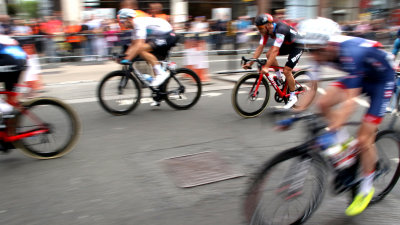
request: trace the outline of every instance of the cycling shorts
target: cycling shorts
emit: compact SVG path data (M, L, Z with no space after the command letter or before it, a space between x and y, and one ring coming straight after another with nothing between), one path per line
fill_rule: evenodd
M26 63L26 60L20 59L16 59L12 56L7 54L0 54L0 82L4 82L6 91L12 91L15 84L17 84L19 80L19 78L23 70Z
M161 60L165 59L168 55L170 49L175 46L178 41L178 39L177 35L173 32L160 36L154 37L149 37L146 41L152 48L152 53L160 60Z
M298 48L293 44L287 45L283 44L280 48L279 51L279 55L288 55L288 60L285 65L293 69L297 64L303 52L303 49L299 48Z
M369 122L378 125L382 122L383 116L385 115L387 106L390 102L390 99L394 91L395 84L394 79L391 81L371 82L363 81L362 86L362 93L365 93L370 99L370 106L365 115L363 121ZM333 86L336 86L344 88L346 87L340 79L338 82L333 83Z

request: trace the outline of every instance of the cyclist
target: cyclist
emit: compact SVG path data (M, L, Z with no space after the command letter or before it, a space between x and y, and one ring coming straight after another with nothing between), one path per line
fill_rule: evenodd
M400 28L397 32L397 37L393 45L393 48L392 52L395 57L396 57L400 49ZM397 69L398 69L399 72L400 70L400 64Z
M297 37L296 42L307 47L315 63L315 67L311 71L318 77L319 66L325 64L332 65L348 74L328 87L326 95L322 96L317 103L318 107L329 122L329 127L333 132L338 130L341 126L350 116L354 110L356 105L355 98L363 93L370 97L370 107L364 116L360 127L357 134L358 145L360 152L362 172L362 179L359 190L353 201L346 210L346 215L353 216L359 214L367 207L374 194L373 181L377 158L374 144L375 134L385 112L394 88L394 72L391 59L389 54L379 49L381 44L378 42L356 37L337 35L340 31L339 25L330 19L322 18L305 20L301 22L298 27L299 37ZM333 109L334 106L338 106L337 108Z
M302 48L298 48L294 41L297 34L297 31L292 27L283 22L274 22L273 17L269 14L260 14L255 19L255 24L257 28L261 34L261 39L258 46L253 55L253 58L257 58L261 55L269 37L275 40L273 45L266 54L266 56L268 59L267 63L264 67L262 72L267 73L270 66L279 66L275 56L282 55L288 55L288 59L283 70L283 72L287 80L290 92L290 97L287 103L284 108L288 109L294 106L297 101L297 98L295 94L295 81L292 72L293 69L298 62L303 52ZM242 67L245 69L249 69L254 62L249 62ZM278 80L281 80L281 75L279 70L276 70Z
M16 40L9 37L5 35L0 35L0 82L5 82L5 91L13 91L14 85L18 83L21 72L24 70L26 62L27 56ZM13 107L9 104L0 98L0 113L5 114L13 114ZM17 97L10 97L6 100L9 102L15 102Z
M146 17L136 17L136 14L134 10L125 8L120 10L118 13L119 20L123 23L125 27L133 28L132 44L131 44L125 53L126 57L119 62L122 64L130 64L135 57L139 56L147 61L152 66L156 77L152 82L150 86L157 87L163 83L170 75L161 67L158 58L162 59L166 57L169 51L177 42L177 37L174 32L172 26L165 20L160 18ZM159 102L155 102L151 105L159 105Z

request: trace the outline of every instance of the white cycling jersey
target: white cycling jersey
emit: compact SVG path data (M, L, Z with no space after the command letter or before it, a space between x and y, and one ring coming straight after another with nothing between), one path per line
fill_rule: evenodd
M133 19L134 29L132 35L132 40L141 39L147 39L149 36L154 37L161 36L170 33L173 29L171 25L165 20L160 18L148 17L138 17Z

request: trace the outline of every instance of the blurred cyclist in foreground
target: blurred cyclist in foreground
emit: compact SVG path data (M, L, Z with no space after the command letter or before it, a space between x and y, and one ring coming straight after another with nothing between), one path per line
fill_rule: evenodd
M27 56L23 49L19 45L17 41L5 35L0 35L0 82L5 82L5 91L13 91L14 85L18 83L21 74L25 67ZM0 113L5 114L9 114L13 113L13 107L9 104L0 98ZM9 97L8 102L16 102L16 97Z
M329 122L329 127L334 135L331 136L336 139L336 133L351 115L357 105L355 98L363 93L370 97L370 107L364 116L360 127L357 134L357 144L360 150L362 173L362 180L360 186L359 191L346 211L347 216L353 216L362 212L368 205L374 193L373 181L377 158L374 144L375 134L385 112L394 88L394 72L390 55L377 48L382 45L378 42L355 37L336 35L340 33L339 25L330 19L320 18L306 20L301 22L298 27L299 36L296 40L296 42L307 47L315 63L313 70L314 75L318 76L320 65L333 65L338 69L347 73L347 75L336 82L332 83L327 90L326 95L322 96L317 103L318 107ZM335 109L332 108L338 105Z
M288 55L288 59L283 70L283 72L287 80L290 92L290 97L288 103L283 107L286 109L292 108L297 101L297 97L295 94L295 82L292 71L298 62L303 52L302 48L298 48L294 41L297 34L297 31L292 27L282 22L274 22L273 17L269 14L260 14L255 19L255 24L261 35L261 39L258 46L253 55L253 58L258 58L262 54L264 47L267 43L269 37L275 40L273 45L266 54L268 60L263 69L264 73L268 73L269 66L279 66L276 57L279 55ZM282 84L280 71L278 69L276 73L278 80L278 85ZM254 62L249 62L242 67L245 69L249 69Z

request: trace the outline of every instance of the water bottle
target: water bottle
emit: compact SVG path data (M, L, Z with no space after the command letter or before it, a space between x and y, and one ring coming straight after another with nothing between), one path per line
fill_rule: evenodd
M143 74L144 79L149 83L151 83L152 82L153 78L151 75L147 74Z

